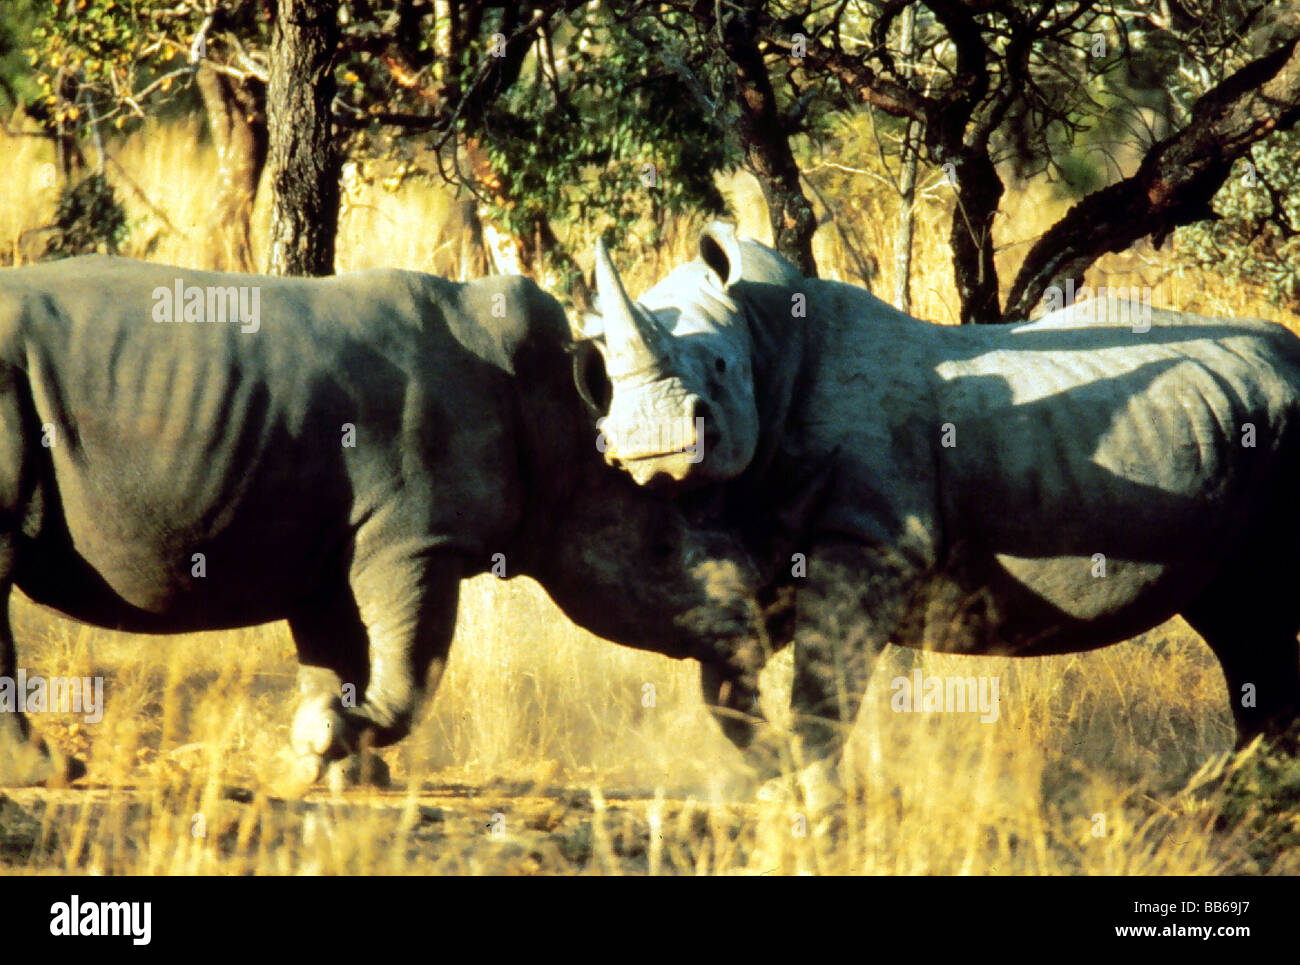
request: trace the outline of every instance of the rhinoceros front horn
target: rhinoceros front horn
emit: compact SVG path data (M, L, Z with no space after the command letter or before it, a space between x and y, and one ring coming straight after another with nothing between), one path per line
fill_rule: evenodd
M604 326L608 371L611 376L624 375L659 366L667 357L666 347L662 344L663 335L654 320L639 312L627 294L603 242L598 240L596 248L596 280Z

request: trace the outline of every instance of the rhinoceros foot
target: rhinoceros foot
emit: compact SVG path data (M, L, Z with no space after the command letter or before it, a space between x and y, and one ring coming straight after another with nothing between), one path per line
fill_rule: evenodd
M346 755L346 749L342 745L345 723L339 703L328 694L318 694L303 701L296 711L291 730L289 759L274 783L278 794L290 797L300 797L324 775L330 763Z
M320 694L303 701L296 712L291 731L291 743L294 753L304 759L314 757L319 760L321 770L329 760L337 759L348 753L342 743L347 729L340 702L329 694Z
M789 764L792 759L789 735L770 725L766 725L756 729L755 737L742 753L745 765L759 782L768 782L778 778L789 769Z
M391 774L387 763L378 755L368 750L331 763L326 770L326 784L332 792L337 793L349 788L364 786L383 788L391 787Z
M320 694L300 704L293 723L291 742L295 759L287 776L291 784L302 790L324 777L330 789L335 791L358 786L391 787L391 776L388 766L380 756L364 748L354 753L349 745L347 723L341 704L332 695Z
M820 819L846 798L836 768L827 760L815 762L792 773L782 775L767 781L761 786L756 796L760 801L803 809L810 819Z
M33 735L30 739L6 748L0 754L0 786L9 787L43 786L52 788L65 786L85 775L86 767L82 761L64 754L51 746L41 737Z

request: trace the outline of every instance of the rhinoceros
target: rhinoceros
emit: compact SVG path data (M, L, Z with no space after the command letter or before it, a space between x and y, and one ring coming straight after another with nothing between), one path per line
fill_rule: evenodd
M573 381L584 366L561 305L528 280L500 276L463 284L409 271L375 270L326 279L286 279L201 272L96 255L0 272L0 585L6 605L12 587L80 622L134 632L167 634L288 620L299 658L302 701L293 723L293 748L308 783L406 735L421 699L435 690L449 649L460 580L482 572L532 576L574 621L615 642L710 664L710 677L727 678L729 662L762 634L748 558L732 538L690 528L674 506L603 463L593 420ZM48 746L21 713L0 713L0 786L67 781L85 769ZM6 612L0 623L0 678L13 678L18 663Z
M1149 300L1105 298L1068 304L1034 322L955 327L917 321L852 285L806 278L779 254L719 223L702 233L699 260L680 266L636 302L628 297L606 251L597 249L600 314L586 326L607 358L605 383L598 368L586 376L583 393L607 406L605 458L644 484L664 486L739 532L764 565L773 647L794 642L792 710L807 761L831 769L859 707L873 660L886 643L964 654L1043 655L1086 650L1120 642L1181 613L1222 663L1240 742L1263 735L1294 754L1300 703L1300 608L1290 564L1300 543L1300 339L1278 324L1208 318L1151 309ZM707 426L688 447L646 444L668 435L653 428L702 418ZM728 705L752 716L752 687L737 686ZM751 723L732 721L728 734L743 747L756 733Z

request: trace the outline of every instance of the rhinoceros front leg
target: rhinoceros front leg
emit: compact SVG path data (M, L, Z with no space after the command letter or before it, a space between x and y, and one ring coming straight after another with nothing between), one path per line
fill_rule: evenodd
M369 639L349 585L341 580L335 587L307 605L289 621L299 659L298 679L299 701L291 732L291 747L297 759L296 773L291 776L291 784L306 785L313 783L333 764L339 774L360 757L347 750L345 735L350 731L343 714L348 705L356 706L369 678ZM374 783L382 783L382 774L376 774Z
M293 725L292 744L302 772L297 776L311 783L328 770L331 783L387 783L387 769L372 750L397 742L409 733L412 720L424 699L437 689L453 634L462 566L454 557L373 561L334 593L324 595L319 606L306 608L289 621L300 659L299 683L301 700Z
M756 670L739 669L724 662L703 662L701 666L701 687L705 702L726 737L742 752L750 752L763 720L759 699Z
M806 804L816 808L831 802L840 794L838 768L843 748L858 714L874 664L902 617L906 596L908 568L894 554L844 540L816 546L809 554L806 576L797 584L791 700L798 782Z
M704 701L726 737L740 750L747 764L761 781L775 777L789 759L787 736L767 721L760 700L760 676L773 656L792 642L793 587L783 584L771 587L760 594L759 603L764 613L766 632L764 638L747 641L715 659L701 661L701 684Z

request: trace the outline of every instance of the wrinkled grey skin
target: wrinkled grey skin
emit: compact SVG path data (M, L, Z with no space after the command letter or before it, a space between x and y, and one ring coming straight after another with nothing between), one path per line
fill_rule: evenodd
M1181 613L1220 659L1241 742L1263 734L1293 753L1300 702L1300 600L1291 587L1300 530L1300 339L1264 321L1224 321L1151 309L1149 331L1117 301L1083 302L1027 324L949 327L914 320L850 284L803 279L773 251L746 239L739 244L740 265L680 267L653 290L657 314L705 319L751 352L755 406L748 415L760 428L750 464L727 481L681 497L739 532L765 564L773 646L794 642L793 709L804 749L812 761L834 761L857 713L873 661L886 642L953 653L1028 656L1088 650L1127 639ZM705 271L731 279L724 292L736 310L720 319L718 293ZM791 317L794 295L806 296L807 318ZM696 482L712 478L706 451Z
M406 736L421 700L437 686L452 635L459 581L504 562L507 576L532 575L574 621L615 642L710 664L710 676L727 678L762 630L752 595L753 569L731 539L690 529L675 507L606 466L596 448L593 418L574 387L571 338L560 305L525 279L498 277L462 285L418 273L382 270L317 280L221 275L95 256L3 271L0 275L0 584L6 604L11 587L82 622L147 634L215 630L287 618L299 653L302 703L294 723L294 748L307 778ZM260 286L261 329L246 335L235 324L161 324L151 320L152 292L180 278L190 285ZM21 715L0 713L0 785L59 783L83 769L50 749ZM18 663L7 615L0 622L0 676L13 676ZM355 706L340 698L347 683L355 686ZM203 554L207 574L196 576L195 553Z

